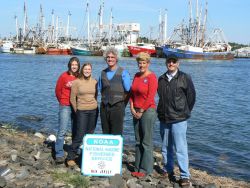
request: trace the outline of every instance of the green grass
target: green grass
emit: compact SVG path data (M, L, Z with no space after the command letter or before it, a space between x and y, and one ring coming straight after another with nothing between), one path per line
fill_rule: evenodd
M55 181L64 182L65 184L69 184L73 186L79 188L77 187L82 188L87 188L89 185L89 179L77 173L78 174L66 172L62 172L54 171L52 174L52 176Z

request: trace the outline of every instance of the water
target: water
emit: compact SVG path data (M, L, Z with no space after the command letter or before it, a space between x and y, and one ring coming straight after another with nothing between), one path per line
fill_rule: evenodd
M191 166L217 175L231 177L244 180L249 181L250 177L250 135L250 72L250 60L246 59L236 59L232 61L183 61L180 68L191 75L197 92L197 100L191 118L188 123L188 137L190 160ZM0 72L1 76L0 89L0 121L8 122L16 124L22 128L31 128L42 132L55 133L57 128L58 110L58 103L55 97L54 90L57 78L66 69L69 56L24 55L4 54L0 54ZM126 110L124 138L125 144L134 145L134 133L132 125L132 119L128 107ZM98 78L101 70L106 67L102 57L80 57L81 62L91 62L93 65L93 77ZM130 58L120 58L119 64L129 70L132 77L137 70L137 65L134 59ZM152 59L151 70L155 72L158 76L163 73L166 69L163 59ZM156 146L160 146L161 142L159 139L159 121L155 127L154 142ZM31 115L42 118L42 121L28 121L24 118ZM97 133L101 132L100 120L98 120Z

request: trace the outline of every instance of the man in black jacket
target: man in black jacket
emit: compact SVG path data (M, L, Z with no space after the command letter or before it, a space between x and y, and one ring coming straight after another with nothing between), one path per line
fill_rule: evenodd
M163 174L168 174L169 178L173 177L174 169L174 149L176 152L176 156L180 172L180 180L179 182L181 186L190 186L190 173L188 167L189 163L188 156L188 150L186 137L187 125L187 120L191 115L191 111L195 103L196 94L194 86L190 76L179 70L179 63L178 58L174 55L170 55L166 60L167 72L160 76L158 82L158 89L159 101L157 109L158 115L160 122L160 132L162 140L162 144L163 168Z

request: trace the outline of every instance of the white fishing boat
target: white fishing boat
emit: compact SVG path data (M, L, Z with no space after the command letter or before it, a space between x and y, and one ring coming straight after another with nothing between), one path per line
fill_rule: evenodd
M5 41L4 43L3 41L3 45L0 47L0 51L3 53L9 53L12 51L10 50L14 48L14 43L11 41Z
M34 47L30 47L32 48L24 48L24 49L23 53L26 54L35 54L36 52L36 48Z
M12 49L14 50L10 52L18 54L23 54L24 52L24 48L20 47L16 47Z

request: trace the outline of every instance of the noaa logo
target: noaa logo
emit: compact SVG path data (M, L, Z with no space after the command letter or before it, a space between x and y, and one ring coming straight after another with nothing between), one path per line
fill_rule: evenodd
M104 161L99 161L98 164L99 169L104 169L105 167L106 166Z
M145 84L148 83L148 79L144 79L143 81Z

